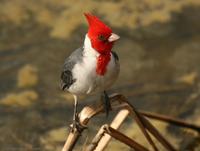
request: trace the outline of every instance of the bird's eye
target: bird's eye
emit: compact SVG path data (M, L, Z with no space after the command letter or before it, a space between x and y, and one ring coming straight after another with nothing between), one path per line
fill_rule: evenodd
M99 34L98 39L102 41L106 41L106 38L102 35L100 35Z

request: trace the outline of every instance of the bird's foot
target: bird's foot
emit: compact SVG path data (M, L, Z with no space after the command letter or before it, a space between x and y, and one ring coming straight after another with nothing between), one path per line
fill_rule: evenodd
M75 119L74 117L73 122L70 127L71 127L71 132L75 132L76 131L81 132L82 130L87 128L88 127L80 123L80 121L77 113L76 112Z
M101 96L103 101L105 113L106 113L106 117L108 117L109 112L111 109L110 99L107 93L106 92L105 90L102 94L102 96Z

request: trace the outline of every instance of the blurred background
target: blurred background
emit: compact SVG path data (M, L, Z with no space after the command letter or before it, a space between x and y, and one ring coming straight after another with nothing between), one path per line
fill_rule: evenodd
M194 0L92 0L84 0L86 1L77 0L73 2L69 0L0 0L0 151L60 151L69 130L68 125L72 122L73 100L70 94L61 91L59 87L61 69L65 58L74 50L83 45L84 36L87 31L87 24L83 14L85 12L91 12L98 16L110 26L112 27L113 31L122 37L116 44L114 50L119 54L121 65L121 71L119 79L110 91L124 94L133 105L140 109L168 115L180 118L192 123L200 125L200 84L199 80L200 70L200 0ZM156 121L151 121L168 140L180 150L200 151L200 136L195 132L179 128ZM128 119L123 125L120 130L134 139L150 148L138 129L132 120ZM87 142L85 138L90 139L101 124L110 121L114 115L112 112L107 120L104 114L90 121L94 125L86 131L84 139L79 142L81 143ZM130 148L113 140L107 148L112 151L122 150L131 150ZM84 98L85 101L81 102L79 109L85 105L94 103L95 97ZM78 146L76 150L81 150ZM164 150L161 146L159 150Z

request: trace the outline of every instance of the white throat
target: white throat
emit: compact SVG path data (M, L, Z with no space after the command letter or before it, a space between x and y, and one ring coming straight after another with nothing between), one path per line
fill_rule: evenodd
M86 33L84 44L84 55L87 56L93 56L98 57L100 54L92 47L90 38L89 38L87 34Z

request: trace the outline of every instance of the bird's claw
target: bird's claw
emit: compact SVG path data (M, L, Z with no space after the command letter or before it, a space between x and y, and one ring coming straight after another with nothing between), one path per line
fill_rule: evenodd
M73 119L73 122L70 127L71 127L71 132L75 132L76 131L81 132L82 130L87 128L87 126L82 124L81 122L80 124L79 118L77 113L75 116L75 119Z
M109 112L111 109L110 99L106 91L105 90L102 94L102 96L101 96L103 101L105 113L106 113L106 117L108 117Z

